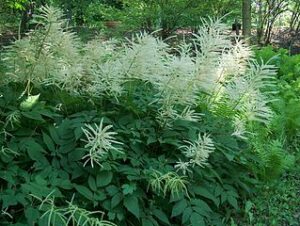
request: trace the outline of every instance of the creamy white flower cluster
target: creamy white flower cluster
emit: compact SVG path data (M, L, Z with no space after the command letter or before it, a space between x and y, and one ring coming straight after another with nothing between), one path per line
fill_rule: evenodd
M215 149L213 141L208 134L204 134L202 137L199 133L198 138L195 142L186 141L187 145L181 146L182 152L188 160L189 161L182 161L180 160L174 167L178 169L176 170L180 170L185 174L189 171L191 171L189 167L195 167L196 165L202 167L206 166L208 164L207 161L209 157L210 153L212 153Z
M90 162L91 166L94 167L94 163L99 164L97 165L101 166L101 161L105 155L106 155L111 151L121 152L119 148L114 145L122 145L122 143L118 141L117 141L114 136L118 133L109 131L112 127L112 125L103 126L103 119L102 119L99 125L99 127L96 123L94 126L87 124L85 126L82 130L87 139L85 140L86 144L84 147L88 149L90 151L82 158L87 160L84 162L84 166L88 163Z
M190 44L184 43L172 48L160 39L145 33L136 36L122 45L112 40L105 41L100 38L85 44L81 44L74 34L65 29L66 21L61 19L63 14L58 10L51 7L42 7L41 16L37 16L36 20L43 25L42 29L32 32L28 37L17 41L11 48L7 57L7 61L11 68L9 76L0 81L17 81L26 83L26 90L29 96L32 85L50 84L55 85L74 94L87 94L96 97L104 95L108 95L118 99L125 91L125 83L135 80L151 83L157 92L153 102L161 107L157 113L157 120L164 125L169 125L170 120L181 119L192 121L198 121L202 115L194 110L199 104L205 102L210 110L217 112L220 105L225 106L233 112L231 119L235 127L233 135L243 139L248 138L247 125L249 121L258 121L267 124L272 116L272 112L269 105L275 71L273 67L263 64L258 64L250 60L252 51L240 41L232 42L226 32L226 28L220 20L203 20L203 24L193 38ZM98 157L117 144L113 138L114 132L108 132L108 127L102 128L102 123L95 129L89 125L83 129L88 139L86 147L91 148L88 158L91 163L100 162ZM186 157L191 158L194 162L182 163L181 167L193 164L204 166L207 156L202 152L203 159L199 158L194 154L199 152L185 152ZM206 136L200 137L196 146L191 145L191 150L201 150L201 142L209 144L210 138ZM206 148L206 154L213 149Z

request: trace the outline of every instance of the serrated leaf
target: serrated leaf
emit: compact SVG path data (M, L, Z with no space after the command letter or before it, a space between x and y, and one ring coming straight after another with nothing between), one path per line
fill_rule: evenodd
M45 156L44 155L45 151L41 145L36 142L32 139L25 141L25 146L27 150L29 156L32 160L43 163L43 164L48 165L49 163Z
M153 211L153 215L162 222L168 225L170 225L170 224L169 220L167 216L162 210L156 209L154 210Z
M40 214L38 210L31 207L29 207L25 209L25 216L27 220L27 223L30 225L35 225L35 221L36 223L40 217Z
M206 226L206 225L202 216L199 214L195 212L194 211L191 215L190 219L191 225L192 226Z
M142 221L142 226L153 226L153 224L149 219L145 218L143 218Z
M129 183L131 184L126 184L122 185L122 191L124 195L133 194L133 193L136 189L136 184L134 183Z
M64 189L69 190L67 189L72 189L73 187L72 182L71 184L70 180L66 179L61 179L59 184L56 186L58 186Z
M43 118L39 113L35 112L22 112L21 114L25 117L31 119L44 122L44 119Z
M110 171L102 171L98 173L96 177L96 181L97 187L102 187L107 186L111 182L113 177L113 173Z
M195 186L194 185L193 189L195 193L196 194L206 198L214 202L216 206L218 206L219 202L217 198L210 192L205 187Z
M48 186L43 186L39 184L32 182L24 184L21 185L23 192L32 194L37 196L41 198L44 197L45 197L51 193L52 193L53 196L58 197L63 197L63 196L59 190L55 188L55 189L47 187Z
M49 131L51 138L55 143L55 144L59 145L61 143L60 139L56 130L56 128L54 128L53 126L49 128Z
M43 140L47 147L49 151L54 152L55 150L55 146L52 140L49 135L43 132Z
M227 194L228 193L224 192L222 193L221 194L221 203L224 203L227 199Z
M93 176L92 178L91 174L88 179L88 183L90 188L92 191L96 191L97 189L96 182L94 178Z
M105 192L100 190L99 192L99 190L95 192L94 196L95 200L100 201L102 201L106 199L106 197Z
M119 188L116 186L114 185L110 185L105 188L107 192L110 196L114 196L115 194L119 192Z
M237 200L236 198L232 196L228 196L227 199L228 203L236 209L238 209L238 205Z
M74 130L75 139L78 140L82 137L83 133L82 129L79 127Z
M193 211L192 208L189 207L185 209L182 215L182 225L186 225L186 224L190 218L191 215Z
M208 204L202 200L198 199L192 199L191 202L191 204L200 208L205 211L210 212L212 211Z
M118 193L116 194L115 194L111 200L111 207L112 209L118 205L123 199L123 197L122 193Z
M138 200L135 196L126 196L123 201L124 205L128 211L132 213L135 217L139 219L140 217L140 212Z
M187 206L187 201L184 199L182 199L173 206L171 217L174 217L179 215L183 213Z
M110 212L108 212L107 217L108 215L108 219L112 221L113 220L115 219L116 215L116 213Z
M89 200L93 201L94 197L93 198L93 194L87 187L80 185L74 185L75 189L82 195Z
M77 148L72 151L68 153L68 160L71 162L73 162L81 160L85 154L85 149L81 148Z

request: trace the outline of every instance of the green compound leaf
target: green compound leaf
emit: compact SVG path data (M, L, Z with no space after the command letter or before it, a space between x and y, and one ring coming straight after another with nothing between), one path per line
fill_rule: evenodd
M175 204L172 210L172 214L171 217L175 217L183 213L184 209L185 210L187 206L187 201L184 199L181 200Z
M132 213L135 217L139 219L140 217L140 212L138 200L135 196L128 196L124 198L124 205L128 211Z
M93 198L93 194L87 187L80 185L74 185L75 189L82 195L86 198L92 201L93 201L94 197Z
M192 226L206 226L206 225L202 216L199 214L195 212L194 211L191 215L190 219L191 225Z
M104 187L111 183L113 177L113 173L110 171L102 171L100 172L99 172L96 178L96 181L97 187Z

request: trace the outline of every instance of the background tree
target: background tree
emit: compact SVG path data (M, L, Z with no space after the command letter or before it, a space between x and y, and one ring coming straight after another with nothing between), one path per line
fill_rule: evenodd
M289 0L258 0L254 3L256 4L257 26L257 40L260 45L262 43L267 44L271 42L271 38L272 32L274 25L278 18L281 14L288 11L288 7L290 2Z
M251 0L243 0L242 5L242 15L243 29L243 33L244 37L249 38L250 38L251 34Z
M291 4L290 5L290 10L292 14L291 16L290 25L290 31L295 31L297 33L299 32L300 26L300 1L298 0L292 0Z

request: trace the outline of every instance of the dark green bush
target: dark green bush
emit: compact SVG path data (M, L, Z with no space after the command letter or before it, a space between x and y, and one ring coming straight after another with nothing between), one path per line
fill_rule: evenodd
M277 90L278 90L277 96L277 100L273 104L273 109L277 112L279 119L276 126L280 130L282 131L278 133L284 133L287 144L294 146L298 139L300 126L300 111L298 110L300 106L300 64L300 55L288 55L288 51L284 49L275 50L270 46L256 51L256 57L265 61L270 61L270 63L276 65L278 68Z
M160 40L146 34L135 37L132 41L117 44L95 40L83 45L64 25L60 11L51 7L42 7L40 16L35 18L41 26L26 38L15 42L5 53L5 72L1 77L0 119L1 125L0 142L1 146L0 165L1 191L0 200L2 212L0 216L2 225L104 225L140 225L144 226L169 225L226 225L233 212L239 210L245 197L253 191L257 176L264 176L276 166L268 163L274 159L281 164L284 160L272 155L265 156L266 149L253 141L263 136L256 128L268 126L272 121L272 112L269 105L273 97L270 91L274 85L273 78L275 74L272 66L248 63L249 49L240 43L232 44L223 33L224 26L219 22L206 21L195 37L194 47L184 43L173 49ZM275 154L282 153L280 140L272 146Z
M119 225L198 225L202 222L221 225L225 209L229 214L231 209L238 209L239 197L252 191L253 181L249 176L246 164L248 159L245 142L238 142L231 136L232 128L227 122L206 112L205 116L199 123L180 120L175 120L172 129L160 127L152 113L153 108L145 110L139 107L140 102L134 102L130 105L121 105L111 100L105 100L105 104L90 106L87 99L69 97L57 90L52 90L53 96L49 89L41 94L40 98L31 109L21 109L15 84L1 89L1 93L5 94L0 100L1 110L1 121L7 121L2 127L1 140L2 149L0 162L2 191L0 198L2 209L7 213L1 216L2 225L10 225L15 222L31 225L35 222L43 226L50 219L52 225L63 225L58 216L63 213L62 209L68 206L66 202L73 200L73 204L92 211L100 210L106 213L105 217ZM118 140L123 143L122 153L110 153L101 160L102 167L83 166L83 157L87 151L84 145L82 128L87 124L99 123L104 118L104 124L112 124ZM216 149L212 155L206 168L196 167L185 176L177 173L173 168L181 154L177 150L182 144L177 140L195 140L198 133L210 133L214 138ZM66 100L71 101L59 111L55 105ZM58 211L50 215L48 208L53 208ZM48 200L55 197L55 203L48 204ZM42 206L38 199L45 200ZM97 212L94 217L102 217Z

